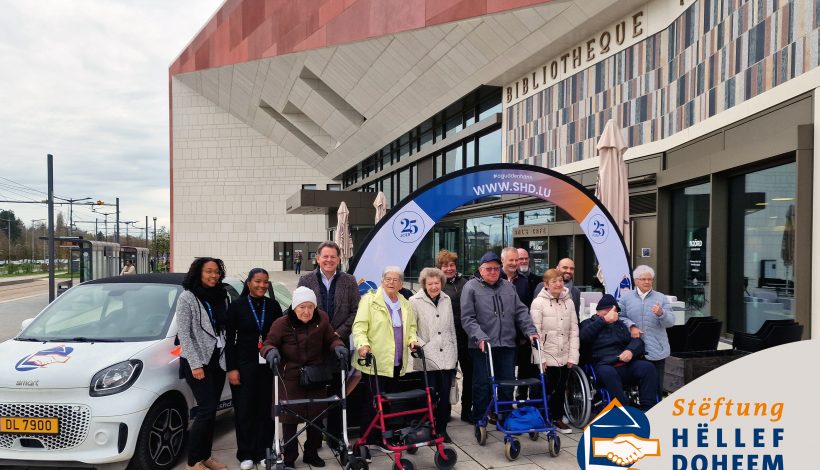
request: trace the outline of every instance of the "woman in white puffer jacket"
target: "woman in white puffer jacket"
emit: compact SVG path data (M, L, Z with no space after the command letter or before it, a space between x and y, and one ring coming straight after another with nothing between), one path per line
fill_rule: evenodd
M549 407L550 418L558 432L568 433L572 430L562 422L564 402L564 390L571 368L579 361L579 328L574 305L569 290L565 288L562 274L557 269L550 269L544 275L544 287L533 302L531 308L531 316L538 332L542 347L542 358L544 362L547 392L550 396ZM533 363L538 364L538 353L533 349Z

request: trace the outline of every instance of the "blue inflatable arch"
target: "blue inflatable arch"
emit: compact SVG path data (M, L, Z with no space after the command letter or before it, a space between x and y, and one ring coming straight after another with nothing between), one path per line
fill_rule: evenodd
M448 174L431 182L415 191L393 208L375 227L351 262L350 271L359 282L372 286L379 285L383 268L392 265L404 269L421 241L434 225L453 210L472 201L490 196L513 194L535 197L551 202L571 215L589 240L603 272L606 291L618 297L621 287L632 287L629 256L622 235L610 214L593 194L574 180L560 173L538 166L515 164L491 164L476 166Z

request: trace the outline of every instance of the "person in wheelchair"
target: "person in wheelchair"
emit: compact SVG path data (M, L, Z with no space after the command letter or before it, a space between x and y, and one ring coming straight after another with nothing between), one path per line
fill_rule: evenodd
M618 399L622 405L628 405L629 402L624 391L624 385L637 384L639 388L640 408L645 411L651 408L657 402L658 390L658 383L655 366L641 357L645 352L643 340L639 338L633 338L625 323L619 319L619 308L614 296L605 293L596 307L597 313L580 324L580 338L582 346L591 355L593 367L599 383L609 391L610 395Z

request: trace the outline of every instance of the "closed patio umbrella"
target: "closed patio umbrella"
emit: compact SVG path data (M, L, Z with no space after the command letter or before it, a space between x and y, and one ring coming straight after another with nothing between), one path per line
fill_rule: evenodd
M337 212L337 226L335 234L335 242L340 248L341 252L340 256L342 265L346 270L348 261L353 257L353 244L350 232L349 219L349 211L345 202L342 200Z
M377 223L386 215L387 209L386 198L383 192L379 191L372 205L375 207L375 223Z
M623 158L623 154L627 147L623 139L621 129L614 120L610 119L606 124L597 145L600 161L598 179L596 190L596 196L613 217L615 224L622 233L627 250L630 250L629 194L627 169ZM599 270L598 276L601 280L603 276Z

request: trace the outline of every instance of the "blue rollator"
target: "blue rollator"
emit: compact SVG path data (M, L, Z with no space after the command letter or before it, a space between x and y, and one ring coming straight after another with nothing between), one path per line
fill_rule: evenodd
M492 348L489 342L484 342L489 362L490 380L492 391L492 398L482 417L476 424L475 437L479 445L485 445L487 438L487 426L489 422L489 414L492 410L499 418L496 423L496 429L504 434L505 450L505 455L509 461L515 460L520 456L521 446L517 436L527 433L532 441L538 441L540 433L546 433L549 453L553 458L559 454L561 445L560 440L555 428L549 418L548 407L548 401L541 346L539 341L533 341L538 353L539 374L538 378L503 380L497 380L494 373L492 354ZM533 398L526 400L499 401L498 393L499 387L525 387L539 385L541 389L540 398ZM518 408L511 411L503 421L500 412L501 408L510 409L514 404Z

